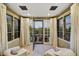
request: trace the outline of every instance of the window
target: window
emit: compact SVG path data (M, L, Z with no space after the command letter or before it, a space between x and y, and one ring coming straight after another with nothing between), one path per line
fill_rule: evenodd
M64 33L65 31L64 35L65 33L64 38L65 40L70 41L70 37L71 25L71 17L72 16L68 15L64 17L64 23L65 21L64 26L65 24L64 29Z
M45 37L45 42L49 42L50 33L50 29L49 24L50 24L50 20L44 20L44 24L45 34L44 33Z
M13 39L13 17L9 15L6 16L7 20L7 29L8 37L8 41L14 40Z
M43 20L39 19L37 20L36 18L34 21L34 31L35 43L43 43Z
M61 18L57 20L57 34L59 35L56 35L60 38L63 38L63 18Z
M34 33L33 32L34 28L33 24L33 20L30 19L29 21L30 25L29 23L30 33L30 42L33 42Z
M14 24L14 35L15 39L19 37L20 37L20 20L16 18L15 17Z
M57 20L57 34L58 38L62 38L67 41L70 41L70 37L71 25L71 18L70 14L66 16L64 16L64 17Z
M50 33L50 29L49 24L50 26L50 20L40 20L42 19L36 20L30 19L29 22L30 34L30 41L33 42L33 40L37 37L34 35L40 34L40 37L43 39L39 39L39 42L42 42L44 38L44 42L49 42ZM37 41L36 39L35 41ZM43 37L42 38L42 36L43 36Z
M13 16L7 14L6 16L7 20L7 28L8 40L9 41L14 40L12 39L20 37L20 20L19 20L16 18L15 17L13 22Z

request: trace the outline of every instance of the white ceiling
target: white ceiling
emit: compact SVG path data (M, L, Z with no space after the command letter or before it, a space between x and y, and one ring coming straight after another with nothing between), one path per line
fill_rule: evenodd
M69 7L71 4L69 3L8 3L7 6L12 10L18 14L22 16L31 16L40 17L51 16L55 16L59 14ZM51 6L58 6L58 8L56 10L52 11L49 10ZM29 9L24 11L19 8L19 6L25 6Z

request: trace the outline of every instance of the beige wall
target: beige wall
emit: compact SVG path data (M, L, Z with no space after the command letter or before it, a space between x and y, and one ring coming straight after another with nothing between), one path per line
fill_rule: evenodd
M70 42L67 41L63 39L57 38L59 39L58 43L59 47L68 48L70 47ZM70 13L70 10L66 12L59 16L58 19L67 15Z
M13 40L8 42L8 48L11 48L19 45L19 38L17 38ZM17 18L19 19L19 16L12 12L11 10L7 9L7 14L14 16L13 17L13 21L15 16Z

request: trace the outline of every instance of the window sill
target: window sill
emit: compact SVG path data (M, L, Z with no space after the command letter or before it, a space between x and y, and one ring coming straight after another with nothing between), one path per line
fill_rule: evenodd
M14 39L8 42L8 44L9 44L17 40L19 40L19 38L15 38L17 39Z
M70 44L70 42L60 38L58 38L58 39L63 41L69 44Z

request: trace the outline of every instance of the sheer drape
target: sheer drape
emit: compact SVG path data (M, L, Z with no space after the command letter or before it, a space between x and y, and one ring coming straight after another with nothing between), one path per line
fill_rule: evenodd
M73 51L78 55L79 55L79 4L73 4L71 7L71 42L70 46Z
M29 18L22 18L21 16L21 29L20 33L21 31L20 38L20 46L23 47L24 47L30 44L29 33Z
M56 18L51 18L50 21L50 44L54 46L52 47L57 47L57 22Z
M8 47L7 32L7 26L6 13L6 6L2 4L0 4L0 55L3 55L3 53Z

